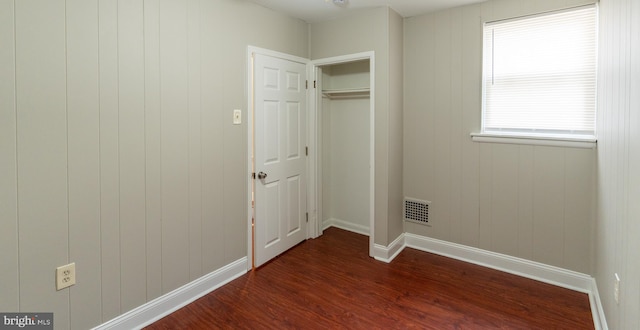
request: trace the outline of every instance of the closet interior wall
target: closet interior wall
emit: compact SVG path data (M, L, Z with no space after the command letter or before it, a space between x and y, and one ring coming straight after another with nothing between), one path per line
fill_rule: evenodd
M370 189L369 175L370 147L370 131L369 60L330 65L321 67L322 74L319 87L323 90L320 110L321 112L321 124L322 220L323 229L333 226L363 234L369 235Z

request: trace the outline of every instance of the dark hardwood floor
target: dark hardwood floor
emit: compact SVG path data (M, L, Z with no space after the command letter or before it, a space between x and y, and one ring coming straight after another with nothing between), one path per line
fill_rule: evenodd
M304 242L262 267L239 278L151 325L147 329L286 329L290 328L305 329L343 328L348 329L593 329L588 295L487 268L408 248L401 252L389 265L368 257L368 237L330 227L320 238Z

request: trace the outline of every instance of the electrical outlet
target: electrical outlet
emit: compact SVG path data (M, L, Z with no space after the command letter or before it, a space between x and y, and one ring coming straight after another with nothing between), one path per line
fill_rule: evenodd
M70 264L58 267L57 266L56 273L56 288L58 291L71 286L76 283L76 276L75 263L70 263Z
M620 286L620 278L618 274L616 273L615 272L614 293L614 297L616 304L619 304Z

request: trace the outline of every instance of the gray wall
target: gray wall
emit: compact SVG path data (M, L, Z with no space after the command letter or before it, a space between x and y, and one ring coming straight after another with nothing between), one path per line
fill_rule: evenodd
M481 96L482 22L536 13L592 1L528 1L499 0L442 11L405 20L404 51L405 60L404 165L404 196L431 201L430 214L431 227L405 222L407 232L436 238L587 273L592 272L592 229L594 222L595 150L472 142L469 134L481 130Z
M307 24L238 0L176 1L0 0L0 146L0 279L0 311L34 310L55 312L57 327L83 329L99 324L246 255L246 125L231 126L232 108L245 109L246 46L250 44L305 57L319 58L371 50L376 51L376 175L376 243L386 245L402 231L399 212L401 195L432 200L432 228L406 223L406 231L530 259L595 275L611 329L631 329L640 325L640 264L635 256L640 249L640 175L633 169L640 168L640 69L640 7L635 0L601 0L598 150L472 143L468 134L480 128L481 21L516 16L589 2L585 0L503 0L462 7L404 20L404 40L399 40L402 21L388 8L375 9L346 20L313 24L309 35ZM75 261L79 283L67 290L55 291L54 268ZM613 273L622 277L620 305L613 302ZM404 99L394 96L404 90Z
M308 24L242 1L228 0L197 1L1 0L0 5L0 189L0 279L0 311L54 311L56 328L84 329L95 326L246 255L247 124L232 126L232 109L246 109L246 53L248 44L308 57ZM62 291L55 291L55 267L75 261L78 284Z
M317 59L369 51L375 52L375 197L375 226L374 239L377 244L386 245L402 233L400 215L401 195L395 194L402 191L402 175L401 158L392 158L396 152L391 149L401 145L401 128L397 123L402 116L402 104L400 92L397 88L390 85L392 81L402 81L402 66L398 64L398 49L390 51L391 42L398 46L398 26L403 23L397 14L385 6L361 12L348 18L312 24L310 28L311 58Z
M402 212L403 212L403 138L403 114L404 100L403 93L404 71L404 58L403 54L404 50L403 44L404 22L403 18L393 10L389 10L389 34L388 38L389 46L389 111L388 116L389 134L388 148L389 156L389 195L387 245L393 241L404 232Z
M597 157L598 179L598 208L595 235L595 275L600 295L604 307L609 328L614 329L640 329L640 260L638 256L640 248L640 157L640 3L635 0L600 0L600 34L598 114L598 153ZM614 302L614 273L620 275L620 304Z

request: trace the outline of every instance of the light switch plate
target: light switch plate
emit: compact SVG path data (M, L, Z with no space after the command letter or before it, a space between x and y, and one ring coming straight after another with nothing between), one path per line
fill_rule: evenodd
M234 109L233 114L233 123L234 125L238 125L242 123L242 113L240 109Z

